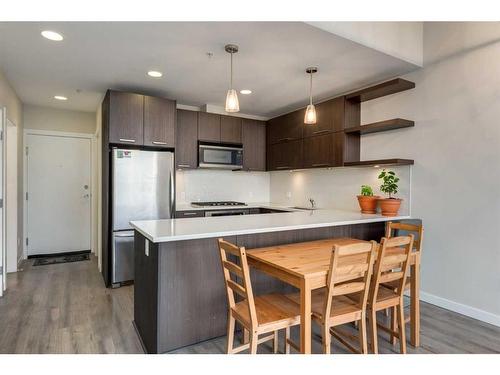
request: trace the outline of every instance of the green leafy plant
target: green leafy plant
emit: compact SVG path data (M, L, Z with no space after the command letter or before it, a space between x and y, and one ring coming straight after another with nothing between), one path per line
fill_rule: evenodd
M397 193L399 179L393 171L386 171L384 168L380 174L379 174L378 178L383 180L383 182L380 188L381 191L389 195L389 198L392 198L392 195Z
M361 188L361 195L364 196L374 196L373 191L371 187L367 185L362 185Z

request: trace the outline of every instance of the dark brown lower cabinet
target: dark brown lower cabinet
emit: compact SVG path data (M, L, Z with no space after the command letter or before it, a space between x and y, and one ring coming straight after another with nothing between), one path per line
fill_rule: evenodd
M268 170L282 170L297 169L302 168L303 164L303 148L302 139L297 140L269 145L268 166Z

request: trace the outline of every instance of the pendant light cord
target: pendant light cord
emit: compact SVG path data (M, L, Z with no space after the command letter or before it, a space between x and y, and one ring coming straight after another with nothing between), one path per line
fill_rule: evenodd
M230 79L230 89L233 89L233 52L230 53L231 57L230 70L231 70Z
M310 105L312 105L312 71L310 74Z

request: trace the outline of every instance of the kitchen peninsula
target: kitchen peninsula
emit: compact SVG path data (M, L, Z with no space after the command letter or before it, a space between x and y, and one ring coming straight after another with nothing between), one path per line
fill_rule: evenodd
M226 331L227 307L226 296L216 239L222 237L231 242L249 249L260 247L338 237L348 237L380 240L384 233L384 221L409 219L409 216L385 217L378 215L366 215L358 212L328 209L308 210L294 210L276 205L267 205L262 208L284 209L289 212L237 216L137 221L131 223L135 231L135 276L134 299L134 323L147 353L161 353L223 335ZM252 284L255 295L274 291L293 292L294 288L278 280L252 269Z

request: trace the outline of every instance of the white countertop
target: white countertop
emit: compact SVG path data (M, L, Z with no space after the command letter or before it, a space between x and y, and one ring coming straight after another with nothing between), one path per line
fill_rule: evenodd
M313 211L295 211L280 213L214 217L204 217L158 220L132 221L130 225L152 242L167 242L185 240L209 238L237 235L283 231L366 223L381 222L392 220L410 219L410 216L385 217L378 214L362 214L358 211L346 211L331 209L320 209ZM285 207L277 205L258 205L255 207L283 208Z

